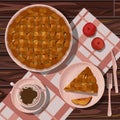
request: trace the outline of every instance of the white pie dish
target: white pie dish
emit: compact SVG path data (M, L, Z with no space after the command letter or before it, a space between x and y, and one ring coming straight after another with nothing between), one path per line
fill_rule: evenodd
M35 5L30 5L25 7L21 9L13 15L13 16L10 20L6 28L5 35L5 42L6 48L8 52L9 55L16 64L24 69L29 70L27 71L40 72L44 72L52 70L56 68L62 64L63 62L67 57L70 52L72 45L72 31L69 23L65 16L59 11L56 9L50 6L41 4L33 4ZM62 59L57 63L48 68L43 69L39 69L31 68L20 62L13 54L8 45L8 41L7 39L8 35L8 31L9 27L13 21L17 16L19 16L20 13L25 10L29 8L33 8L31 7L46 7L52 10L64 19L65 22L69 29L71 37L71 40L69 48L66 52Z

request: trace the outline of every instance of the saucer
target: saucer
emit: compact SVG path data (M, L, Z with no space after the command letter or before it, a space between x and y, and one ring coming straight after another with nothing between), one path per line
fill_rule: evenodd
M14 86L11 92L11 99L13 104L16 108L22 112L27 113L34 113L42 110L46 102L47 96L47 92L45 87L41 82L40 80L31 78L26 78L28 79L22 79L17 82ZM17 95L18 95L19 89L20 88L25 85L28 85L26 84L36 85L40 87L43 91L41 95L41 100L39 100L44 102L40 102L37 106L32 108L28 108L24 107L19 103Z

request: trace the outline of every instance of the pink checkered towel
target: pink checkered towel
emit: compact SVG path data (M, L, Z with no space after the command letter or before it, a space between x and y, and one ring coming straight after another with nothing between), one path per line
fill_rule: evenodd
M64 67L68 65L84 61L92 63L99 67L105 74L112 65L110 51L113 50L116 58L117 60L120 56L120 52L119 51L120 45L120 41L118 37L114 34L97 19L89 12L85 9L82 9L80 12L74 19L71 23L71 25L73 32L73 46L70 54L68 59L65 63ZM73 110L74 108L67 104L61 97L58 88L59 90L59 82L61 75L63 71L62 64L58 69L51 73L44 74L34 73L29 72L22 78L28 78L32 77L36 80L40 80L44 85L46 85L49 91L50 95L50 102L43 112L36 114L26 114L16 109L12 103L10 97L10 93L0 104L0 120L26 120L26 118L29 120L65 120ZM83 34L82 30L83 26L88 22L93 22L97 27L97 32L95 36L91 37L87 37ZM91 46L91 42L94 37L99 37L103 39L105 42L105 49L99 52L94 50Z
M107 72L110 67L111 69L112 64L111 57L111 52L109 51L113 50L114 54L115 54L116 60L120 57L120 39L113 33L104 25L89 12L85 9L82 9L82 10L74 19L71 24L71 25L73 32L73 36L74 40L75 40L79 41L79 45L78 50L76 56L82 60L80 61L85 61L90 62L96 65L97 66L105 73ZM84 25L89 22L92 22L97 28L97 33L92 37L87 37L84 35L82 30ZM103 39L105 43L105 49L101 50L103 51L98 51L94 50L91 46L91 42L95 37L99 37Z

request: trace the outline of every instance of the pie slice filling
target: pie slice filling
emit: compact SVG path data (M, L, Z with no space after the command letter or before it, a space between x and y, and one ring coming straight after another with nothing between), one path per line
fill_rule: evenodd
M66 92L78 92L93 93L98 93L98 86L97 81L95 77L89 67L86 67L81 73L68 84L64 89Z

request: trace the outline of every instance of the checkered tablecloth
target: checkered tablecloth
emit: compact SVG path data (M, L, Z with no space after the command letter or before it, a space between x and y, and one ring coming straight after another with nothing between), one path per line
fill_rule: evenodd
M27 120L25 119L32 120L59 120L65 120L73 110L74 108L67 104L61 97L58 88L59 90L59 81L64 68L71 64L78 63L84 61L92 63L97 66L105 73L106 73L108 69L112 66L110 51L113 50L114 53L117 60L120 56L120 39L114 34L97 19L89 12L85 9L82 9L80 12L74 19L71 23L71 27L73 32L73 45L70 54L65 62L61 66L51 73L42 74L38 73L33 73L29 72L22 78L27 78L31 77L38 81L38 79L45 85L46 85L50 94L50 102L44 111L40 113L36 114L27 114L23 113L16 109L12 103L10 97L10 93L0 104L0 120ZM82 30L83 26L88 22L93 22L97 27L97 33L92 37L87 37L83 34ZM105 49L101 51L95 51L91 46L91 42L94 37L99 37L103 39L105 43Z
M111 51L112 49L115 55L116 59L117 60L120 56L120 39L113 33L95 17L89 12L85 9L82 9L82 10L74 19L71 24L71 25L73 32L73 38L78 41L79 41L79 45L77 54L78 58L79 58L83 61L91 62L92 63L99 67L105 74L112 65L111 56L110 50ZM82 29L83 27L87 22L92 22L97 28L97 33L92 37L86 37L83 33ZM98 51L94 50L91 46L91 42L95 37L99 37L103 39L105 43L105 49L101 50L103 51Z

